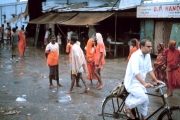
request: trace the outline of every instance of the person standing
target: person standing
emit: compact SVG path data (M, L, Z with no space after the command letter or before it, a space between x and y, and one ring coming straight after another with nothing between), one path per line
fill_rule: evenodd
M24 54L26 47L26 39L24 34L22 30L19 30L18 34L19 36L19 40L18 45L20 57L24 56Z
M58 31L57 40L57 41L59 45L59 51L61 52L62 47L61 49L62 40L62 36Z
M7 43L8 41L10 45L11 43L11 39L10 41L11 37L11 28L8 22L6 28L6 33Z
M161 80L166 83L166 84L168 87L167 74L166 70L167 66L166 68L167 64L167 57L165 53L165 48L163 43L159 43L157 46L157 48L158 54L153 66L154 66L154 69L153 70L155 75L158 80Z
M44 46L48 46L47 45L49 42L49 37L50 37L52 33L52 29L50 28L46 31L44 39Z
M88 41L86 46L85 49L86 53L85 51L86 55L87 65L88 70L87 79L91 81L91 86L92 84L92 80L95 79L97 80L97 78L95 74L94 75L95 68L94 59L96 46L95 45L94 39L92 38L91 37Z
M132 54L139 49L139 44L136 38L131 39L130 41L132 48L131 48L128 56L127 61L128 62Z
M66 44L68 44L71 39L71 34L72 36L73 32L69 27L68 29L67 36L67 40Z
M95 38L96 42L97 40L97 45L95 55L95 59L94 57L95 61L95 72L94 72L97 78L98 78L97 89L100 89L104 87L104 83L102 82L101 75L101 70L103 67L105 63L105 59L106 53L104 43L102 37L103 36L99 33L96 33Z
M129 94L126 99L125 102L126 108L125 106L124 112L130 119L134 119L135 118L131 112L131 109L137 107L142 116L142 119L145 120L146 118L148 108L148 104L149 102L148 97L146 93L146 88L150 88L151 86L151 84L146 82L145 80L146 78L146 74L150 74L149 75L155 82L160 83L162 83L154 75L151 63L150 53L152 49L152 45L150 41L147 39L142 39L140 42L140 49L139 49L135 52L131 56L127 66L124 80L124 84L126 89Z
M173 40L171 40L169 44L168 50L167 48L165 52L167 56L167 65L168 81L169 92L168 96L170 96L168 97L173 96L173 91L176 89L180 89L180 66L179 68L180 64L180 52L176 47L176 42Z
M11 36L12 52L12 58L9 59L12 60L15 58L16 58L16 62L18 62L18 43L19 37L16 31L16 28L13 28L13 34Z
M86 81L84 79L82 75L83 72L86 72L86 62L83 51L82 50L78 44L77 43L77 34L76 36L75 34L71 36L72 51L71 54L72 61L71 62L71 71L72 77L71 86L69 90L70 91L65 92L68 94L72 93L73 91L73 87L76 79L78 78L79 80L79 77L82 81L85 87L84 93L85 91L86 93L89 89L87 85L86 86Z
M47 59L47 64L49 67L49 77L50 89L52 89L56 87L54 86L52 81L53 79L57 81L57 86L61 87L62 86L59 82L59 65L58 67L59 61L59 48L58 43L54 42L56 41L56 37L53 35L50 36L51 41L46 47L45 51L45 55Z

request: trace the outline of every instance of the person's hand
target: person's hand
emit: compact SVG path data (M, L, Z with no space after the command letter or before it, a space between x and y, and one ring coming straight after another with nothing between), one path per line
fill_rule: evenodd
M157 84L161 84L163 82L159 80L156 81Z
M148 83L145 83L144 86L145 88L149 88L152 87L152 84Z

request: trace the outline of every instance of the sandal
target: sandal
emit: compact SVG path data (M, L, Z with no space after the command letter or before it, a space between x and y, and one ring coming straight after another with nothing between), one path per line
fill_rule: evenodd
M57 88L53 85L50 85L50 89Z
M132 110L128 111L125 109L127 108L123 109L124 115L125 113L127 117L131 119L135 119L134 115L133 115L131 111Z

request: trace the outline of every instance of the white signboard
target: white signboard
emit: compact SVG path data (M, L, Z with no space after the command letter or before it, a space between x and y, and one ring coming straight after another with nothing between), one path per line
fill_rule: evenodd
M180 5L161 5L157 6L138 6L137 9L137 18L180 18Z
M120 0L119 9L126 9L135 7L140 5L141 4L141 0Z

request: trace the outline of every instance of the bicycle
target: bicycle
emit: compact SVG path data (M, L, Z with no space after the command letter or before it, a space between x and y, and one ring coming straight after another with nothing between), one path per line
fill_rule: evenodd
M123 112L123 111L125 104L126 97L128 96L128 92L126 90L119 96L109 95L106 97L105 98L102 103L102 114L101 114L104 120L109 120L114 119L112 120L119 119L128 119L128 118ZM147 94L152 96L161 97L163 101L163 105L160 107L155 111L147 117L147 120L151 119L153 117L159 112L160 112L159 116L155 119L162 120L170 120L168 119L179 120L180 118L180 107L178 106L169 106L169 104L167 100L167 93L164 93L164 92L163 88L167 86L166 85L165 83L160 84L162 85L158 85L156 89L159 89L160 95L148 93ZM133 115L137 118L135 119L140 119L140 115L137 108L133 108L132 111ZM159 111L164 110L161 112Z

